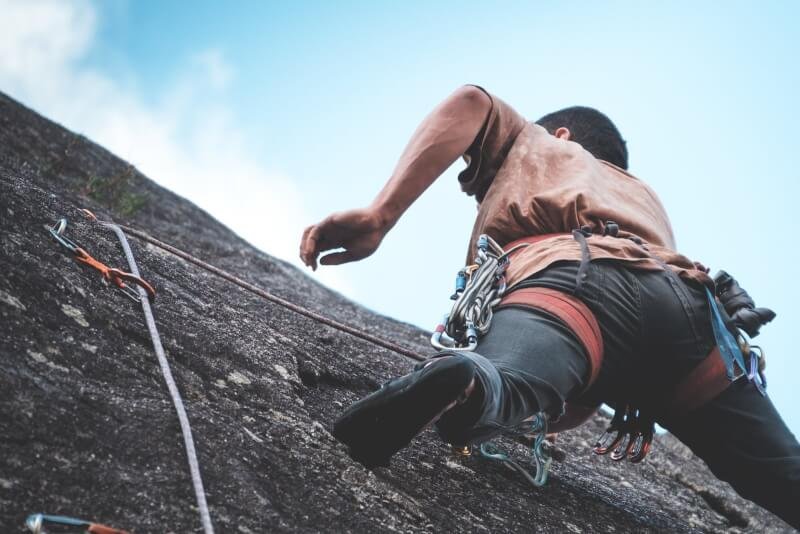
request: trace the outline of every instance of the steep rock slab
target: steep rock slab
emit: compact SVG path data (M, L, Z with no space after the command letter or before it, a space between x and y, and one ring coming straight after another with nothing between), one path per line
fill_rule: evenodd
M394 459L391 467L368 470L351 460L329 432L332 420L346 405L411 367L409 360L262 300L152 246L130 239L142 273L159 291L153 307L163 341L191 420L213 520L218 532L440 531L497 532L684 532L791 531L781 520L740 498L671 436L658 436L653 456L637 468L590 456L589 446L608 421L600 415L580 429L560 437L569 459L554 466L550 484L533 490L512 471L474 459L454 462L445 446L429 431ZM0 94L0 364L0 531L19 532L26 514L40 511L86 517L138 532L191 532L200 528L178 424L157 365L139 306L102 283L96 273L75 263L59 249L46 231L61 215L70 217L69 235L112 266L126 265L119 244L109 230L80 218L75 210L83 206L149 232L282 297L424 353L428 351L426 331L375 314L312 281L295 268L254 249L196 206L163 189L94 143L47 120ZM505 447L522 458L523 448L507 441Z

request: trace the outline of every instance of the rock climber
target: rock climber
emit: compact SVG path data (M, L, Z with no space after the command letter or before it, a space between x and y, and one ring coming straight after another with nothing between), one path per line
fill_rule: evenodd
M509 289L474 351L445 350L351 406L334 424L334 435L348 446L353 457L370 466L383 464L432 422L443 440L458 447L478 443L511 430L538 413L550 420L550 431L561 431L584 422L604 402L621 411L631 403L650 408L653 417L704 460L717 477L730 483L737 491L800 529L800 446L769 399L750 379L729 380L717 391L695 377L697 369L719 358L719 339L712 320L718 303L728 327L753 334L775 314L756 305L731 277L711 279L706 268L678 253L668 215L653 190L629 172L627 146L613 122L593 108L570 107L529 123L508 104L478 86L459 87L424 119L409 141L391 177L369 207L332 214L303 232L299 256L311 268L360 260L372 254L409 206L453 163L463 156L467 167L457 176L462 190L477 199L479 209L471 235L467 264L473 263L478 237L487 234L503 248L519 242L527 245L513 253L504 278Z

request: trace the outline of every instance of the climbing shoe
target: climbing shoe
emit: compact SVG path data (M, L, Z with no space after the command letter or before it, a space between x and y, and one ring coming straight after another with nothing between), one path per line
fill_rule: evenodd
M408 445L413 438L451 406L464 399L465 392L475 375L475 364L466 357L456 354L447 355L419 365L413 372L389 381L378 390L349 407L334 424L333 435L349 447L351 456L358 461L370 467L388 464L390 457L399 450Z

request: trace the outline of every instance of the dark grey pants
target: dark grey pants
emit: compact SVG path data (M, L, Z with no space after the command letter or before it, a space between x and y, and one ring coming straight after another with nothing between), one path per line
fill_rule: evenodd
M652 398L668 390L710 352L715 343L709 320L709 310L703 288L687 285L671 272L630 270L615 262L593 261L579 297L594 312L600 326L604 344L604 360L597 379L590 389L584 392L589 370L585 351L571 332L559 321L545 313L523 308L502 309L496 313L489 333L481 339L476 353L467 353L477 364L481 395L441 419L436 426L446 440L457 443L481 441L519 424L523 419L542 410L554 419L562 413L565 400L590 405L604 402L616 406L626 400ZM800 445L781 419L768 397L762 397L752 385L741 380L711 402L685 416L658 421L704 460L717 477L730 483L740 494L774 512L795 527L800 529ZM576 262L561 262L523 282L523 286L547 287L573 294L578 266Z

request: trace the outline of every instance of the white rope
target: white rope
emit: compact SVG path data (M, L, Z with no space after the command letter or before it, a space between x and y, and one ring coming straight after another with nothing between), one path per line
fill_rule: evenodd
M147 325L157 357L179 419L198 507L205 534L213 534L214 532L211 520L190 425L184 405L172 374L158 333L147 293L142 287L137 286ZM100 222L114 231L123 247L131 272L134 276L141 277L131 249L124 233L116 224Z

